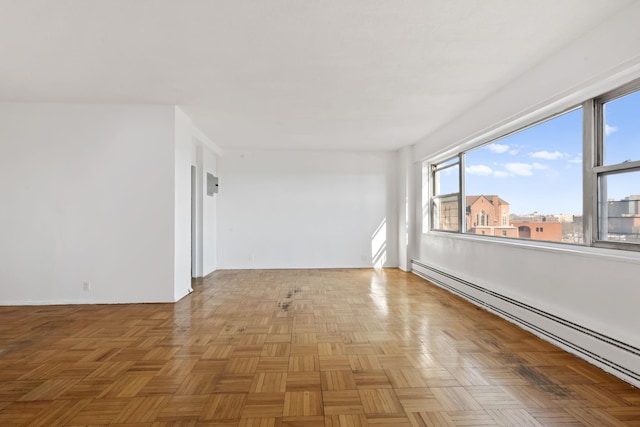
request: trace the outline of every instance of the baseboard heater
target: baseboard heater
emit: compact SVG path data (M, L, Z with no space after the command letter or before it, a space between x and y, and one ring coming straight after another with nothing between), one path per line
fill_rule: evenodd
M418 276L512 322L542 338L572 353L640 388L640 374L636 367L640 367L640 348L631 345L537 308L465 280L416 260L412 260L412 272Z

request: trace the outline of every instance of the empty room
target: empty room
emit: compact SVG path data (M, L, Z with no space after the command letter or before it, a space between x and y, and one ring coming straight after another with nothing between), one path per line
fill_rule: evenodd
M0 426L241 427L640 426L640 3L632 0L407 0L62 0L0 0Z

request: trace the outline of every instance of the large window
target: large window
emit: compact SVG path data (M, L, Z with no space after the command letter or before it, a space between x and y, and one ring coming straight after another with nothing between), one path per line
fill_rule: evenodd
M600 96L586 101L580 106L469 150L442 162L424 162L425 200L429 200L428 207L430 229L504 238L514 238L640 250L640 80Z
M617 92L596 101L596 111L600 112L602 119L597 133L596 168L598 209L597 240L604 242L640 243L640 93L636 91L616 98Z
M465 205L466 210L465 233L573 243L583 243L582 228L582 109L576 109L465 153L465 186L466 190Z

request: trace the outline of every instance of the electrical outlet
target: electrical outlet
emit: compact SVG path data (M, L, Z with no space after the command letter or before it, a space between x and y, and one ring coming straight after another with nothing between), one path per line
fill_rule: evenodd
M83 291L89 291L91 288L91 283L89 282L83 282Z
M361 257L361 261L366 261L368 260L366 255L362 255Z

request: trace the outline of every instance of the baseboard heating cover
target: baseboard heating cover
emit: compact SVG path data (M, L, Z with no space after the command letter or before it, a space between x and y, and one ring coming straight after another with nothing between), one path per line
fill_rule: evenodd
M514 299L488 289L416 260L412 260L412 272L420 277L465 299L527 330L561 348L575 355L640 388L640 348L634 346Z

